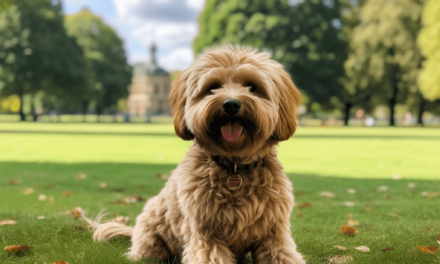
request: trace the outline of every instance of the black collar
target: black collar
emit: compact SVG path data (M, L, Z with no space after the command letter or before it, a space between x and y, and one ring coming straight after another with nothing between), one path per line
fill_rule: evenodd
M226 169L230 170L234 175L238 175L242 173L242 172L246 172L250 170L251 168L255 168L257 165L258 164L257 161L252 161L251 163L247 164L242 164L234 163L227 159L228 158L223 158L219 156L213 156L212 159L218 163L221 166Z

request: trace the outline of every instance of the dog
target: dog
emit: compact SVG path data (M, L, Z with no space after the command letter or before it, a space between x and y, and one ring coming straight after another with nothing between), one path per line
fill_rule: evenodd
M281 65L271 59L267 53L259 53L251 48L229 46L205 53L177 77L170 94L170 104L172 109L175 132L182 140L192 140L193 144L182 161L173 172L161 192L155 197L148 200L134 227L130 227L116 222L101 223L92 221L84 217L94 230L94 239L100 241L119 236L131 236L132 245L127 255L131 259L153 258L163 260L173 256L184 264L224 264L241 263L249 251L255 264L300 264L305 263L291 235L290 216L294 203L291 183L284 173L275 148L280 141L288 140L295 132L297 123L296 114L300 99L300 93Z

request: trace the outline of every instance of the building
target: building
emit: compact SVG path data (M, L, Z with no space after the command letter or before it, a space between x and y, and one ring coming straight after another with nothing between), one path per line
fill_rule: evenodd
M147 62L137 63L133 65L133 73L132 84L129 86L128 108L130 115L136 115L149 116L152 114L171 114L171 111L169 103L169 96L171 88L171 82L169 73L157 65L156 56L156 46L153 44L151 48L151 60Z

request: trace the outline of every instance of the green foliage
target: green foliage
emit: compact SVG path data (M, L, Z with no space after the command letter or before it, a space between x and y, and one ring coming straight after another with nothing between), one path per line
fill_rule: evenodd
M21 98L26 93L34 94L38 91L43 90L50 94L58 96L72 102L79 101L85 87L85 62L82 51L73 38L67 36L63 23L63 15L61 11L61 2L57 1L41 0L28 1L24 0L16 0L11 7L0 12L0 93L3 95L18 94Z
M102 113L104 109L115 105L120 98L128 95L128 86L131 81L132 73L132 68L128 65L122 41L114 30L103 21L100 17L93 14L88 9L82 9L79 13L72 15L66 17L66 27L69 35L75 37L78 43L83 49L87 63L87 67L89 87L88 96L96 101L96 110L98 114Z
M416 40L420 27L421 16L424 0L392 0L388 1L376 0L368 0L362 8L361 14L362 22L354 29L350 54L344 65L348 79L345 83L345 88L349 97L354 98L357 104L362 99L371 104L386 103L390 105L391 113L390 125L394 125L394 107L397 102L405 103L408 96L418 96L419 91L416 82L422 60L422 56L417 46Z
M427 59L424 66L424 69L420 77L420 88L425 98L431 100L440 99L440 1L436 0L428 0L423 12L423 23L424 27L420 33L418 40L419 45Z
M329 1L325 4L321 1L303 1L296 4L292 1L266 0L229 0L225 1L213 0L208 0L204 10L199 17L200 31L193 45L196 54L201 52L210 47L232 43L251 46L271 53L273 58L283 64L292 77L296 85L308 95L312 102L317 102L328 108L336 106L328 99L332 97L340 98L343 87L339 82L344 73L342 65L346 58L347 42L341 24L342 19L341 12L344 6L338 1Z

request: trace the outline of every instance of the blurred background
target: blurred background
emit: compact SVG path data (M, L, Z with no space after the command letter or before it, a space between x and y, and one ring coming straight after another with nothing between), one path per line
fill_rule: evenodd
M220 1L214 0L31 0L0 0L0 121L57 122L171 122L168 98L172 83L180 71L189 66L198 55L208 48L231 43L251 46L271 54L272 58L283 64L303 94L300 110L300 124L306 126L440 126L440 16L440 3L436 0L231 0Z

